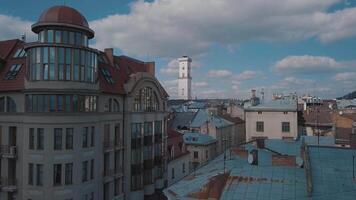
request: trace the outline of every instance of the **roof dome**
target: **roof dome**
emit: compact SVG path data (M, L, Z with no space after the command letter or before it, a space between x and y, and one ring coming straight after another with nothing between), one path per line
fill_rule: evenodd
M89 34L88 37L91 38L94 36L94 32L90 29L87 21L85 17L79 12L75 9L67 6L53 6L42 13L37 22L37 23L33 24L32 26L32 30L36 33L40 32L41 29L46 26L56 26L69 27L79 29L81 29Z

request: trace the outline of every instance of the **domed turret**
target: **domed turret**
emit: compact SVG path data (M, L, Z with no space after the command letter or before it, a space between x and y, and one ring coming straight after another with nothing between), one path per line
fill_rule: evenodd
M67 6L55 6L48 9L42 13L38 20L38 22L32 25L32 31L36 33L38 33L43 29L49 27L66 27L76 29L78 29L86 33L89 39L94 37L94 31L90 29L87 21L85 17L79 12L75 9Z

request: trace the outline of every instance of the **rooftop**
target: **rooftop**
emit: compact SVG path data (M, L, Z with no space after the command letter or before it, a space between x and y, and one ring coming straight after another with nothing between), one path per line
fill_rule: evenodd
M244 107L246 111L297 111L297 100L289 97L285 97L285 98L273 100L272 101L259 103L259 104L254 106L249 102L245 103Z
M200 127L204 124L208 122L213 124L216 128L219 128L233 125L233 123L224 119L225 118L220 117L216 115L209 114L207 110L203 109L200 109L196 114L193 120L192 119L191 127Z
M356 150L333 147L321 146L324 145L333 145L333 137L320 137L320 147L315 146L317 143L317 137L311 137L305 136L304 139L309 146L308 151L311 163L311 177L313 189L311 194L311 198L307 195L306 169L292 166L279 166L272 164L271 157L276 153L263 149L259 149L258 158L259 165L250 165L247 161L247 153L241 153L242 150L233 149L231 159L227 153L226 168L226 172L224 175L223 162L223 155L219 156L206 165L200 168L182 180L164 190L164 192L169 199L197 199L196 197L212 198L218 196L220 200L234 199L323 199L353 199L356 194L356 182L352 178L352 156L356 154ZM266 140L266 147L283 154L300 156L301 140L296 141L282 140ZM218 179L224 186L222 189L213 188ZM245 146L247 150L256 149L253 145L249 144ZM228 178L223 177L227 174Z
M202 145L206 145L211 144L217 141L216 139L211 136L207 135L208 134L194 133L186 133L183 135L184 143L187 144Z

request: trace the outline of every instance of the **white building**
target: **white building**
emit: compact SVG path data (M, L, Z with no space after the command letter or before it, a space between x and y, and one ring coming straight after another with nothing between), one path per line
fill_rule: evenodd
M192 81L191 72L191 65L192 59L186 56L184 56L178 59L179 63L179 67L178 86L178 98L188 100L192 98L191 91L191 79Z
M296 138L298 134L297 104L297 97L284 97L286 98L277 99L270 102L259 103L258 101L254 103L245 103L246 133L246 140L248 141L257 138L280 139L289 139Z

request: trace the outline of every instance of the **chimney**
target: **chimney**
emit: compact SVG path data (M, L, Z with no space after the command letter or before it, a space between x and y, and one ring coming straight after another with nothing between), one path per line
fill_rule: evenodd
M155 75L155 62L146 62L145 64L146 66L147 72L153 75L154 77Z
M25 33L21 35L21 40L24 42L26 42L26 34Z
M105 49L104 50L104 51L106 55L110 62L111 63L113 64L114 62L113 48L107 48Z

